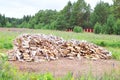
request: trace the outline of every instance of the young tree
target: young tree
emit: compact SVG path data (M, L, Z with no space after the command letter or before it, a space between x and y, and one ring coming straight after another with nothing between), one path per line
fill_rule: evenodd
M106 22L107 28L107 32L106 30L107 34L113 34L114 32L115 19L113 15L110 15L107 20L107 24Z
M65 27L66 25L66 28L72 28L71 24L72 26L71 22L70 18L71 20L72 8L73 7L71 2L70 0L66 6L65 6L61 12L61 15L65 16L64 17L64 22L66 23Z
M84 27L82 28L88 28L88 27L92 28L90 25L90 17L91 11L90 13L91 9L91 8L89 4L88 4L85 9L86 11L83 16L84 21L83 22L82 26Z
M56 29L61 30L66 30L67 28L66 29L67 22L66 24L64 16L60 14L57 19L56 22Z
M73 7L72 18L75 18L73 19L74 21L74 25L73 23L74 27L76 24L78 26L82 26L84 22L84 15L87 11L87 5L84 0L78 0L77 2L73 4Z
M115 34L120 35L120 19L118 19L115 24L114 31Z
M94 26L96 23L97 22L98 22L103 25L104 24L105 24L110 13L110 7L108 3L103 3L105 2L100 1L96 6L94 9L94 11L91 15L91 19L89 20L91 20L91 24Z
M97 22L94 27L94 33L98 34L102 32L101 31L102 27L100 23Z
M83 31L82 27L78 26L75 26L73 30L74 32L79 33L83 32Z
M6 27L12 27L12 24L8 21L7 20Z
M119 18L120 20L120 0L113 0L114 5L113 3L114 11L115 12L113 12L116 18L118 19Z

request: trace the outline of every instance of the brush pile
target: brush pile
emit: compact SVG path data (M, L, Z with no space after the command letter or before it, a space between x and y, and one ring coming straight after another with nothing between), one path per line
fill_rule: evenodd
M8 56L9 60L13 60L26 61L33 61L38 62L48 60L48 61L53 60L60 59L58 58L63 57L67 58L72 59L76 58L81 59L81 57L83 57L96 60L99 59L107 59L111 58L112 53L103 48L92 43L90 43L86 41L71 40L67 41L59 37L54 36L52 35L36 34L24 34L19 36L14 40L14 49L8 52Z

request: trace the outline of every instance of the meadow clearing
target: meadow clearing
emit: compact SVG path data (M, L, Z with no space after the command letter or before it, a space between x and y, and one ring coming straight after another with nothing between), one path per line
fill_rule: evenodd
M23 28L23 29L20 29L20 28L0 28L0 53L5 54L7 51L13 48L13 41L18 36L25 33L29 33L29 34L38 34L39 33L51 35L49 34L64 38L65 40L76 39L76 40L85 40L89 42L91 42L97 44L97 45L101 46L112 52L112 61L109 61L111 62L114 63L115 60L115 63L119 63L119 60L120 60L120 36L117 36L117 35L103 35L103 34L100 34L98 35L98 34L94 34L94 33L86 33L84 32L84 33L74 33L74 32L66 32L66 31L56 31L56 30L33 30L33 29L25 29ZM11 79L11 80L15 79L20 76L22 76L22 78L19 78L19 80L56 80L56 78L53 77L51 74L47 73L47 74L41 74L41 75L38 75L38 72L37 75L35 73L31 73L29 74L29 73L24 73L24 76L21 73L19 73L19 76L16 73L17 70L15 69L12 71L13 72L13 75L12 74L10 76L8 76L8 78L6 76L11 73L10 73L12 69L9 70L5 70L6 74L4 75L4 72L3 72L3 75L0 75L0 78L3 80L5 80L4 78L2 79L2 77L6 77L6 80L9 78L9 80ZM87 77L85 75L79 76L79 77L77 76L77 80L119 80L120 77L119 77L120 71L119 70L120 70L120 67L117 67L118 69L117 70L113 70L111 73L109 73L108 74L106 73L103 75L99 77L94 76L91 73L89 73L90 71L88 73ZM68 73L66 76L63 77L63 78L57 78L58 80L76 80L71 73ZM6 61L5 64L2 65L7 67L4 68L2 67L3 69L7 69L10 68L8 64L6 64ZM108 68L111 64L108 62L107 65L104 66L103 67L107 67L107 65L108 65ZM24 66L21 66L23 64L25 66L25 63L22 63L22 64L17 64L22 67ZM98 62L92 63L95 66L97 63L99 63L99 61ZM16 76L17 75L17 77L12 77L12 76ZM37 64L33 63L35 65L37 66ZM87 63L91 63L91 61ZM100 62L102 66L101 60ZM15 63L18 63L18 62L15 62ZM86 65L86 66L89 66L89 65ZM8 61L7 63L9 63ZM110 64L108 65L108 63ZM39 67L40 65L38 65ZM83 67L85 67L84 65ZM72 65L71 63L70 64ZM113 72L114 72L114 75ZM118 61L116 62L116 61ZM52 64L52 62L51 63ZM99 68L101 68L99 67ZM106 62L107 62L107 61ZM11 62L10 62L11 63ZM44 66L44 65L43 65ZM49 65L48 65L49 66ZM99 65L98 65L99 66ZM114 67L114 66L113 66ZM111 67L110 67L111 68ZM63 69L64 70L64 69ZM84 69L83 69L84 70ZM39 70L38 71L39 71ZM32 71L31 71L32 72ZM3 75L4 75L4 76Z

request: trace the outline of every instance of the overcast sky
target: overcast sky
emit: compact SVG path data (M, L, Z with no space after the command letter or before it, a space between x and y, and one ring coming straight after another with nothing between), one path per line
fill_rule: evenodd
M24 16L22 15L33 15L39 11L39 10L44 9L44 10L47 9L53 9L53 10L55 9L59 11L59 10L63 9L63 8L67 3L69 0L4 0L0 0L0 12L1 14L5 14L6 17L10 17L21 18ZM84 0L91 5L92 9L96 6L95 5L101 0ZM103 0L104 2L108 2L108 3L112 4L112 0ZM70 0L71 2L75 2L78 0Z

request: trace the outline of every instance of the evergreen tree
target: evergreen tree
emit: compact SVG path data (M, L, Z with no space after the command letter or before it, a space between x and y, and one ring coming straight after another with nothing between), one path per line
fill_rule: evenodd
M107 20L107 24L106 22L107 28L107 32L106 30L107 34L113 34L114 32L115 19L113 15L110 15Z
M110 7L108 3L103 3L105 2L100 1L96 6L94 9L94 11L91 15L91 19L89 20L91 20L91 24L94 26L96 23L97 22L98 22L103 25L104 24L106 23L107 19L110 14Z
M120 20L120 0L113 0L114 5L113 3L114 10L113 11L115 12L113 12L116 18L118 19L119 18Z
M86 12L86 8L87 6L84 0L78 0L77 2L73 4L73 9L72 18L74 18L73 21L74 19L74 24L72 25L75 25L82 26L84 21L84 15Z
M102 28L101 24L97 22L94 27L94 33L98 34L101 33L101 28Z
M74 28L71 26L71 22L70 18L71 20L72 8L72 3L69 1L68 3L61 12L61 13L64 17L64 22L67 24L63 25L67 28Z
M120 19L118 19L115 24L114 31L115 34L120 35Z

